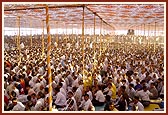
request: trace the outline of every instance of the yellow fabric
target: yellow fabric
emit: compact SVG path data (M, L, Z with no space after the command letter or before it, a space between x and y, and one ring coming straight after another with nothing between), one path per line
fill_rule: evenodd
M150 102L155 104L163 102L162 101L162 99L153 99L151 100L150 101Z
M144 111L152 111L156 108L160 108L158 104L150 104L149 106L144 108Z
M115 107L113 110L114 111L118 111Z
M84 81L84 90L87 86L91 87L92 85L92 76L87 77Z
M112 99L116 99L116 87L112 82L112 89L111 87L112 95Z

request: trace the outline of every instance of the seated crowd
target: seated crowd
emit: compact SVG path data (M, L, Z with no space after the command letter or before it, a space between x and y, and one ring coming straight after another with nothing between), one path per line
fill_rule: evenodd
M67 41L70 45L67 48L65 42L60 40L57 46L53 46L51 53L51 63L52 85L52 107L58 111L96 111L97 106L103 107L103 111L144 111L144 108L150 106L151 100L164 99L164 75L163 50L159 46L154 53L152 48L141 47L135 44L129 46L127 50L121 46L115 47L113 44L101 52L101 55L98 55L99 46L96 46L95 51L86 44L85 55L84 69L83 71L82 53L82 49L79 42L78 47L75 40L71 40ZM48 71L46 59L46 49L42 58L41 53L40 42L35 39L33 47L27 47L22 49L21 54L22 58L20 63L18 63L19 53L17 49L5 50L4 53L4 111L49 111L49 88ZM4 41L10 44L11 42Z

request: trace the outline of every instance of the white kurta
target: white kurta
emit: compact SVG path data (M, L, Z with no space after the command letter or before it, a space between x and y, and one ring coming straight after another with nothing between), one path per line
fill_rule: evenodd
M88 111L91 106L93 106L93 105L90 99L89 98L86 102L85 100L82 101L80 106L78 107L81 107L84 111Z
M13 107L12 111L24 111L25 110L25 106L20 102L16 102L18 103Z
M58 92L56 96L55 104L61 106L65 105L66 99L66 97L60 92Z
M38 99L34 108L35 111L41 111L41 109L44 105L44 100L45 99L41 98L39 99Z
M152 97L152 93L148 92L150 91L148 89L145 93L144 90L139 90L141 91L138 91L135 95L141 98L141 100L146 101L150 101L150 100L149 96L151 95Z
M101 90L100 90L96 92L95 97L96 95L96 100L100 102L105 102L105 97L102 92Z
M142 103L139 102L135 105L138 106L138 111L144 111L144 105L143 107Z

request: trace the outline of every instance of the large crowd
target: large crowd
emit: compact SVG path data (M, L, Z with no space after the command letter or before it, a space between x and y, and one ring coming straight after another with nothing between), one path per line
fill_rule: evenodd
M102 107L104 111L142 111L151 104L151 100L160 100L164 101L164 53L164 49L159 46L156 47L155 52L152 45L135 43L118 43L106 41L104 44L92 43L92 38L91 36L87 42L85 41L84 53L83 55L82 41L80 37L74 35L68 36L59 36L58 43L55 42L56 35L52 40L51 57L50 64L51 62L52 85L52 105L54 110L61 111L96 111L98 107ZM42 57L41 37L33 38L32 48L30 45L30 37L21 38L21 43L25 45L21 50L21 56L16 46L15 38L9 37L4 39L4 42L9 45L8 49L4 49L4 111L49 111L49 86L47 62L46 60L47 56L47 39L45 39L45 51ZM159 103L159 104L160 109L165 107ZM21 57L21 62L19 63L19 57ZM84 63L83 61L83 57L84 55Z

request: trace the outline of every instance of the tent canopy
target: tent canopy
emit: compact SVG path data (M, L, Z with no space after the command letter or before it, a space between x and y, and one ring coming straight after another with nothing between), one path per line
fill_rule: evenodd
M56 3L52 4L48 4L49 7L50 23L51 28L65 27L70 28L72 27L81 28L82 22L82 15L83 7L85 7L84 11L85 13L84 17L85 19L85 27L93 27L94 25L94 14L95 16L95 25L100 28L101 20L103 21L103 28L106 28L118 30L127 30L131 28L134 29L141 29L141 30L145 28L147 31L149 24L151 29L155 30L154 29L155 23L157 23L157 27L159 30L163 30L164 24L164 9L165 5L163 3L153 4L119 4L121 3L113 4L114 3L108 4L65 4ZM45 8L46 4L33 4L35 3L29 4L25 2L25 3L22 4L18 3L14 3L4 4L4 26L7 27L17 27L17 19L19 15L21 21L20 26L22 27L29 28L31 25L31 28L41 28L43 27L43 23L46 19L46 12ZM45 27L45 22L44 25Z

